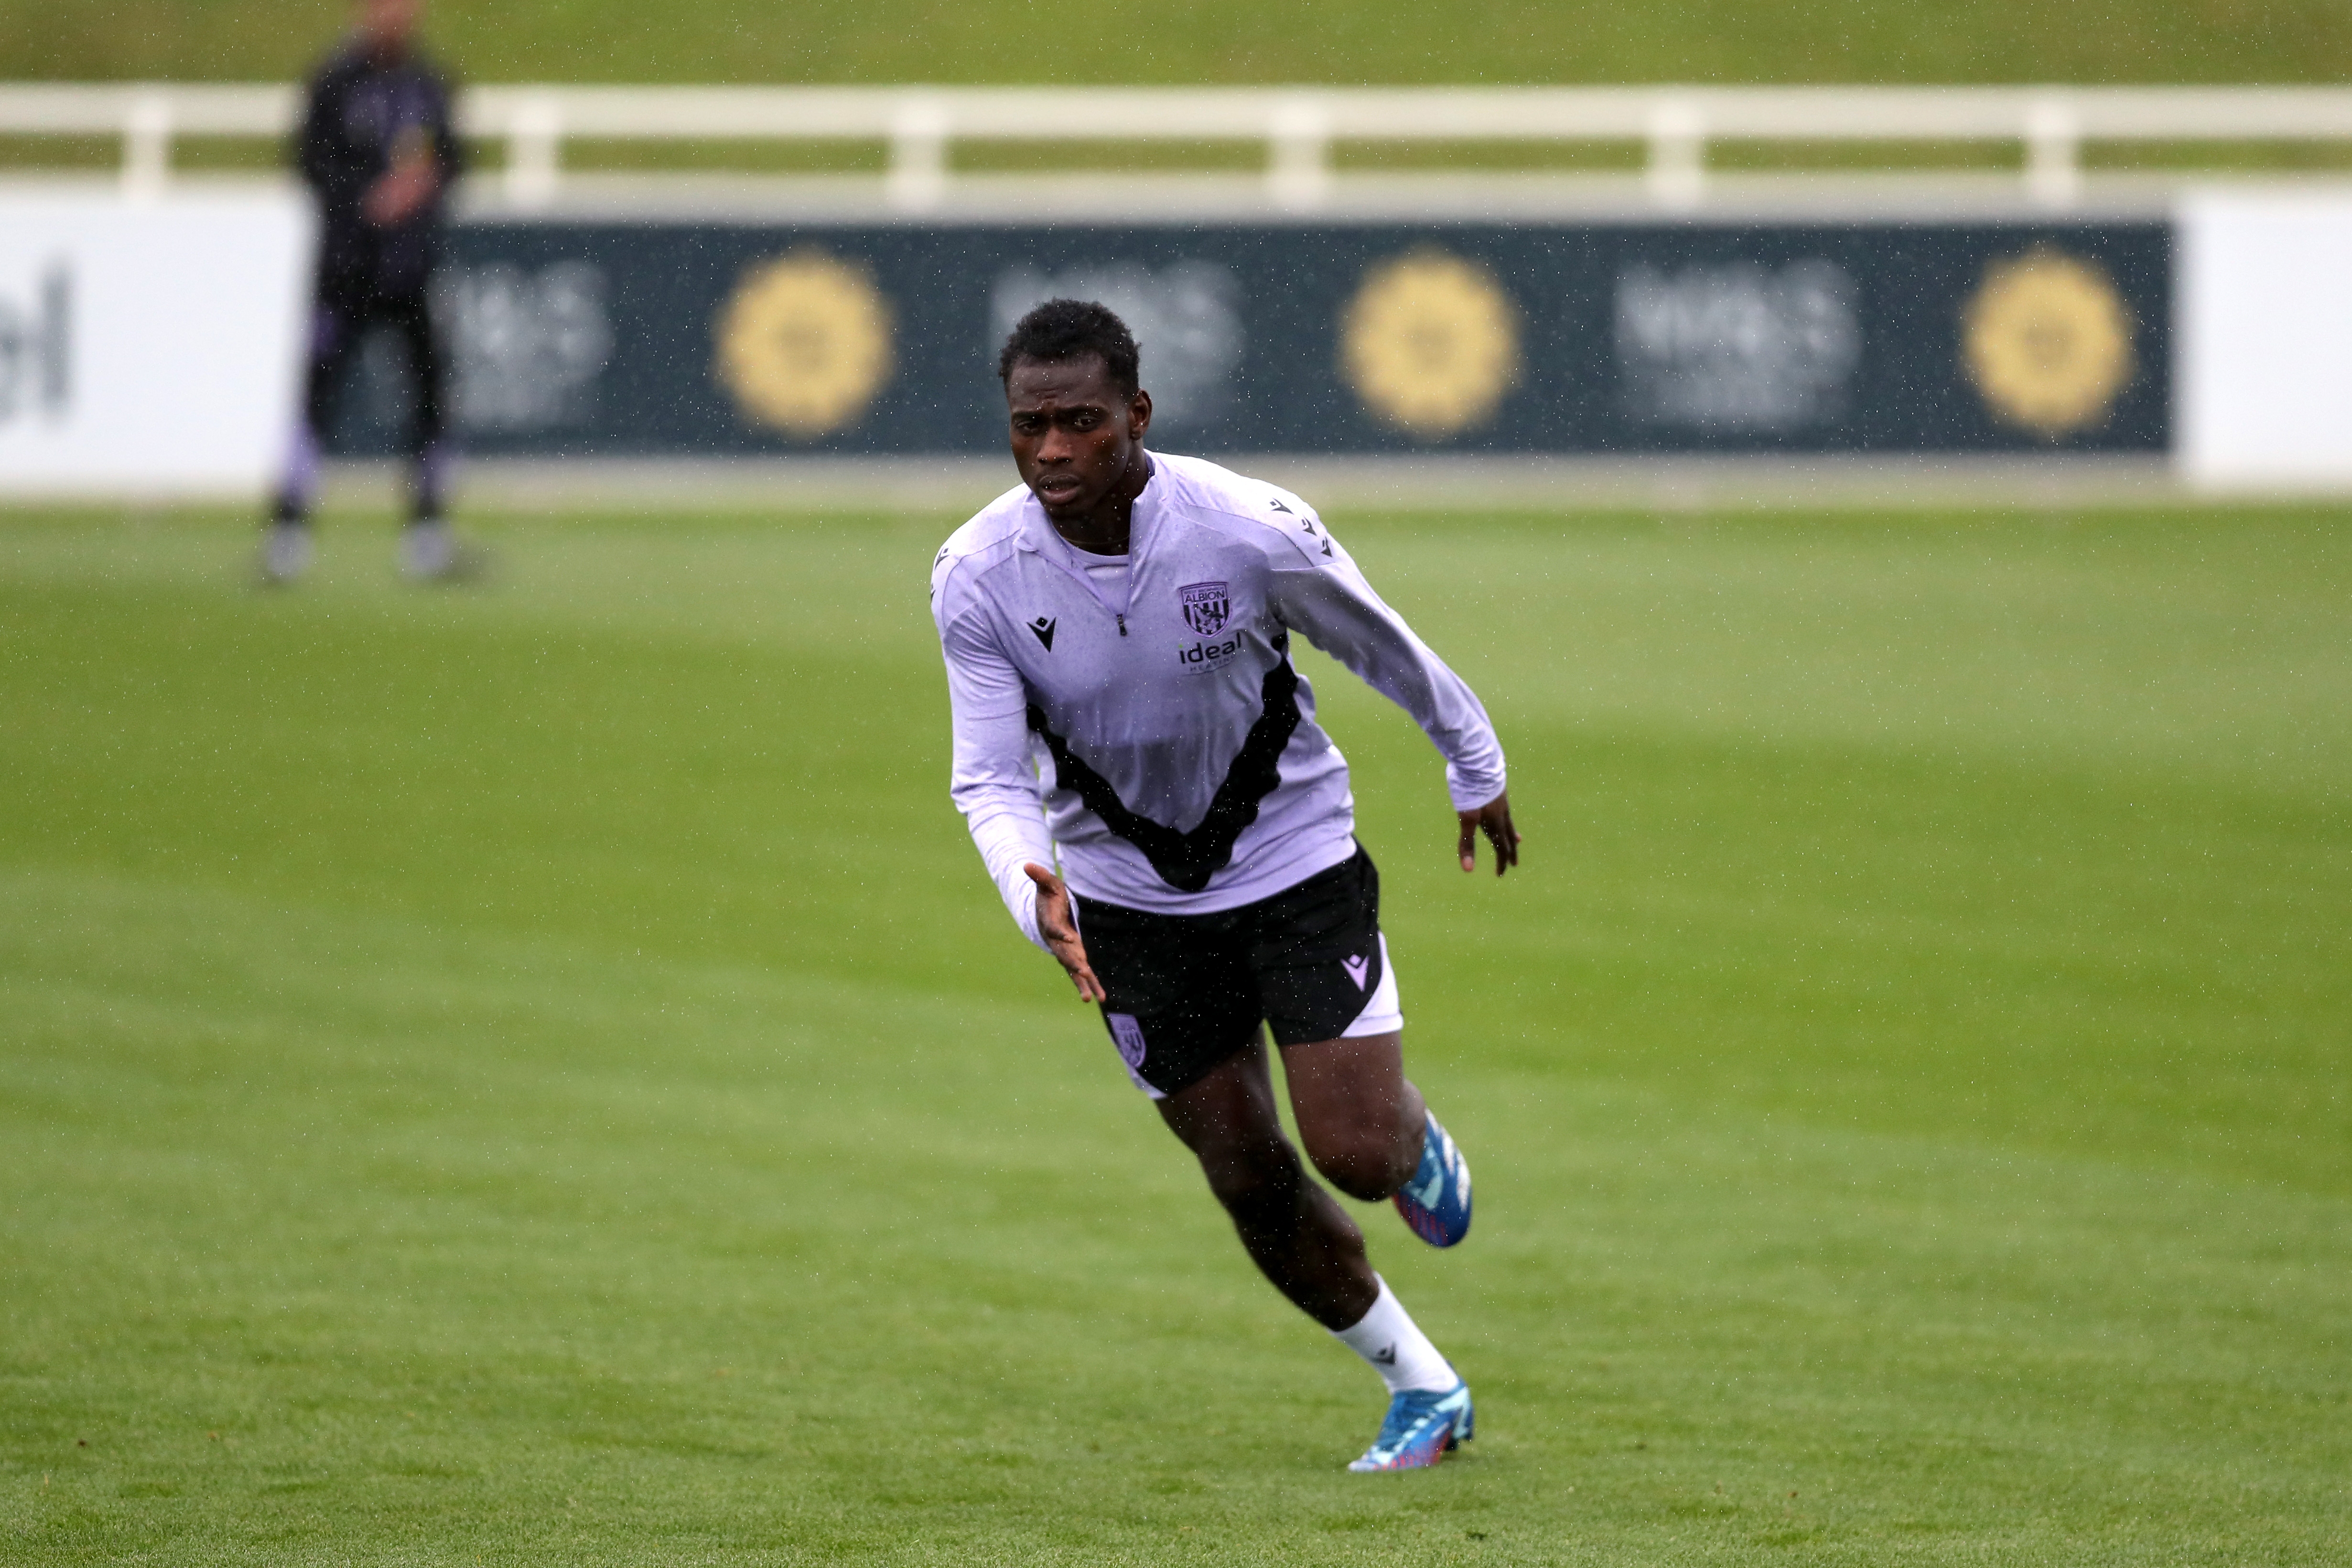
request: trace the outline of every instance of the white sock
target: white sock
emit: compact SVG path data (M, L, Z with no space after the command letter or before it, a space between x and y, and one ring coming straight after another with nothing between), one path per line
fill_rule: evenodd
M1349 1329L1331 1331L1334 1336L1358 1353L1381 1378L1391 1394L1409 1390L1448 1391L1462 1380L1412 1319L1383 1280L1380 1280L1379 1296L1364 1318Z

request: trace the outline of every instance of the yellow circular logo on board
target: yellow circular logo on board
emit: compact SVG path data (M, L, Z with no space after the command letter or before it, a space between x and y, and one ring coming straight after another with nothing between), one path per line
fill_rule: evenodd
M1517 380L1520 366L1517 316L1508 297L1483 268L1444 252L1430 248L1395 258L1370 270L1341 319L1340 369L1368 409L1383 421L1422 439L1439 439L1475 426L1492 418L1507 389Z
M862 268L810 249L793 253L746 271L716 323L717 374L748 416L796 437L814 438L842 429L861 416L893 369L892 314L887 301Z
M1962 353L1969 376L1996 416L2053 440L2101 424L2134 372L2133 323L2129 310L2105 272L2092 263L2047 247L2036 247L2021 257L1993 263L1963 312Z

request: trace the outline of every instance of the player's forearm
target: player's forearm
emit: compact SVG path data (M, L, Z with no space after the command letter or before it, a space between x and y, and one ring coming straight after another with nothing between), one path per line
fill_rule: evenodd
M1053 846L1033 791L1023 800L1017 792L998 787L957 791L957 802L986 868L1015 924L1032 943L1045 948L1038 923L1035 887L1023 868L1032 862L1053 868Z
M1024 689L1018 672L995 644L983 619L968 614L959 617L940 602L952 566L945 552L934 568L933 598L949 684L953 740L950 794L1010 913L1026 938L1042 948L1034 888L1022 868L1030 862L1053 867L1052 844L1045 825L1034 768L1029 758Z
M1506 786L1505 758L1494 726L1475 693L1383 603L1352 573L1328 569L1293 581L1284 606L1304 637L1411 715L1446 762L1449 793L1457 810L1475 809L1502 794Z

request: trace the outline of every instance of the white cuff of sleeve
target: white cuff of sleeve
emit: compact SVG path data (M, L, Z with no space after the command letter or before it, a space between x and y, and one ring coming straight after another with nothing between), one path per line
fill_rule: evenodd
M1504 795L1507 788L1506 779L1500 774L1488 777L1464 777L1448 766L1448 788L1454 809L1458 812L1476 811Z
M1019 886L1003 890L1008 911L1025 938L1043 951L1048 951L1040 931L1038 910L1038 887L1016 868L1015 876Z

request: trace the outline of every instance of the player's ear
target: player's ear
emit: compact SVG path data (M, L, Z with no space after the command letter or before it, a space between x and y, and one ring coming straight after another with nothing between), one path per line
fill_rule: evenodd
M1141 440L1148 430L1152 413L1152 405L1148 392L1139 389L1130 399L1129 413L1130 439Z

